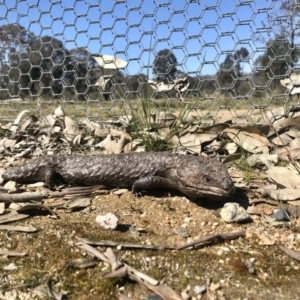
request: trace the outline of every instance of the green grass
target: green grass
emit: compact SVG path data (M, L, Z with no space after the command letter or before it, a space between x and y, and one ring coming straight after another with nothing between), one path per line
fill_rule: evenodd
M248 110L255 109L259 110L259 107L266 107L267 110L284 105L288 107L292 104L283 97L274 99L270 102L268 98L243 98L234 100L226 95L218 95L215 98L210 95L205 95L201 98L191 97L185 97L184 100L171 98L169 99L165 97L158 99L151 99L149 90L149 94L141 99L111 100L106 101L101 99L88 101L82 100L67 101L63 99L43 100L33 100L25 99L21 102L11 101L8 102L0 101L0 118L2 121L13 120L22 110L30 110L31 113L37 116L45 116L52 113L60 105L64 110L66 114L79 120L87 118L99 121L104 121L112 119L116 120L120 116L133 113L142 114L145 121L149 122L149 113L165 111L174 112L181 115L185 114L193 109L204 110L210 112L214 115L218 111L224 109L229 109L233 112L237 110L244 109Z

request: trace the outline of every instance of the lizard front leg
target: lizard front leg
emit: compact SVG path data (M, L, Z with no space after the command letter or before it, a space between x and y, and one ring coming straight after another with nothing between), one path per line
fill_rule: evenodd
M137 180L133 183L132 188L132 192L136 195L140 195L139 191L146 190L157 188L164 188L169 189L178 190L178 183L175 183L169 179L164 177L156 176L150 176L148 177L144 177Z

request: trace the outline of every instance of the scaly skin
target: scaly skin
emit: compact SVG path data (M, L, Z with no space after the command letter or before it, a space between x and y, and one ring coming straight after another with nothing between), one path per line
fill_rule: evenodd
M138 193L139 191L157 188L162 188L178 190L184 194L192 198L207 197L227 197L234 193L235 188L226 168L217 159L188 155L184 155L161 152L145 152L141 153L127 153L115 155L101 155L85 156L77 155L45 156L28 162L22 165L14 167L6 171L2 174L2 178L6 181L11 180L20 183L29 183L43 181L47 184L50 189L53 189L57 179L61 178L67 183L81 185L97 185L101 184L114 187L132 187L132 193Z

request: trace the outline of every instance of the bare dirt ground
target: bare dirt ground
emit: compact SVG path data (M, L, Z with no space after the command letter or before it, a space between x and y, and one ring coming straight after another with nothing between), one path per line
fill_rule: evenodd
M179 194L165 191L160 191L137 198L128 191L120 195L112 194L91 196L91 205L84 209L72 212L60 209L53 209L59 218L54 220L48 213L33 210L29 218L8 225L34 226L38 229L37 233L25 233L0 230L0 250L4 249L16 252L26 252L26 256L16 258L0 256L0 299L36 299L32 291L35 287L47 284L51 289L69 291L67 299L143 299L152 293L131 280L123 279L102 279L103 274L110 272L110 267L101 261L97 266L80 269L70 266L69 261L80 258L88 259L89 255L77 246L77 237L98 241L106 240L125 243L177 246L211 234L245 231L246 237L196 249L157 251L115 248L113 249L119 259L171 287L179 294L188 287L190 299L238 299L242 300L277 299L300 299L299 285L300 263L288 256L279 249L280 245L300 252L300 220L295 218L277 227L265 222L260 215L252 215L253 222L242 224L226 224L218 215L219 209L224 205L223 201L214 202L209 199L202 199L195 203ZM120 224L116 231L104 230L95 221L96 215L114 212L120 216ZM239 191L227 201L241 203L246 209L249 205L249 199L260 199L260 195L253 192ZM246 187L264 185L268 180L259 175L244 183ZM266 204L258 204L256 209L270 215L276 207ZM138 237L134 237L129 229L130 225L143 229ZM208 289L202 296L195 293L194 286L204 286ZM2 268L13 262L19 269L11 271L3 271ZM190 238L185 238L175 233L179 228L190 233ZM61 199L47 199L45 203L49 207ZM227 115L221 114L220 122L232 118L231 113ZM108 247L97 247L100 252L104 253ZM38 189L29 188L30 192Z
M69 291L68 299L119 299L120 288L124 287L124 294L131 299L142 299L151 293L132 281L123 279L102 279L102 275L109 270L108 266L101 262L93 268L76 269L67 265L69 260L79 258L87 258L86 254L76 246L77 241L76 236L98 241L103 240L130 242L137 244L178 245L186 243L187 239L177 235L174 231L181 228L187 231L191 236L188 241L210 234L232 232L241 230L247 232L246 237L235 240L197 249L177 251L161 251L114 249L117 257L139 270L157 279L162 280L180 294L185 289L190 286L189 295L197 299L193 289L196 285L206 285L209 279L217 287L203 295L201 299L300 299L299 290L299 263L281 252L276 243L286 246L300 247L300 221L294 220L277 228L263 222L260 216L253 216L254 222L240 225L223 223L216 211L225 203L204 199L196 204L179 195L162 192L137 198L128 191L119 196L114 194L94 196L91 207L75 212L67 212L63 210L55 210L60 219L52 219L46 214L36 212L28 219L14 223L13 225L34 226L40 230L36 233L0 232L0 248L20 252L27 252L27 256L16 258L0 257L0 268L14 262L19 270L2 272L1 279L2 292L0 299L34 299L29 297L31 289L42 284L50 283L53 289ZM114 212L120 216L120 225L116 231L103 230L95 221L96 215ZM239 191L230 201L239 202L247 207L247 195ZM127 226L132 224L137 228L144 228L139 238L134 238ZM262 245L261 234L277 241L274 245ZM250 273L245 262L250 260L256 272ZM265 212L272 207L264 204L257 207ZM105 252L106 247L98 247L99 252ZM20 298L9 298L19 292ZM48 199L46 204L50 205L52 201Z

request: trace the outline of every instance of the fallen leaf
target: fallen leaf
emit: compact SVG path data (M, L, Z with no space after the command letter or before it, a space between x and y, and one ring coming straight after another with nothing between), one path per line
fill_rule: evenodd
M240 129L228 128L223 131L237 144L237 145L248 151L252 153L269 153L269 146L271 145L267 138L261 135L254 133L250 133L242 130Z
M67 116L66 115L64 119L65 121L65 129L63 130L63 134L66 139L68 142L72 142L75 137L82 134L82 131L76 121L71 118Z
M1 268L4 270L7 271L13 271L18 269L18 267L13 263L10 264Z
M93 57L95 60L102 68L107 69L122 69L126 67L128 63L128 62L114 56L108 55L103 55L99 56L93 55Z
M91 202L90 198L75 198L77 199L73 199L67 202L65 206L70 209L73 210L81 208L85 208L89 206Z
M278 162L278 155L274 154L270 155L271 154L254 154L247 158L247 162L250 166L254 167L253 166L262 164L267 166L270 167Z
M269 169L267 173L268 177L275 182L287 188L298 188L300 185L300 177L298 173L294 171L290 170L286 167L274 166Z
M33 227L23 226L14 226L4 225L0 225L0 230L15 231L30 233L33 233L38 231L37 229Z
M198 134L193 134L189 133L179 138L180 143L183 147L192 152L199 153L201 153L201 143L199 137L198 139Z
M272 199L280 201L290 201L298 199L300 199L300 189L286 188L284 189L278 189L280 190L274 189L265 189L265 191Z
M2 224L16 221L24 219L29 217L29 215L21 214L14 212L10 212L10 213L3 215L0 216L0 224Z

